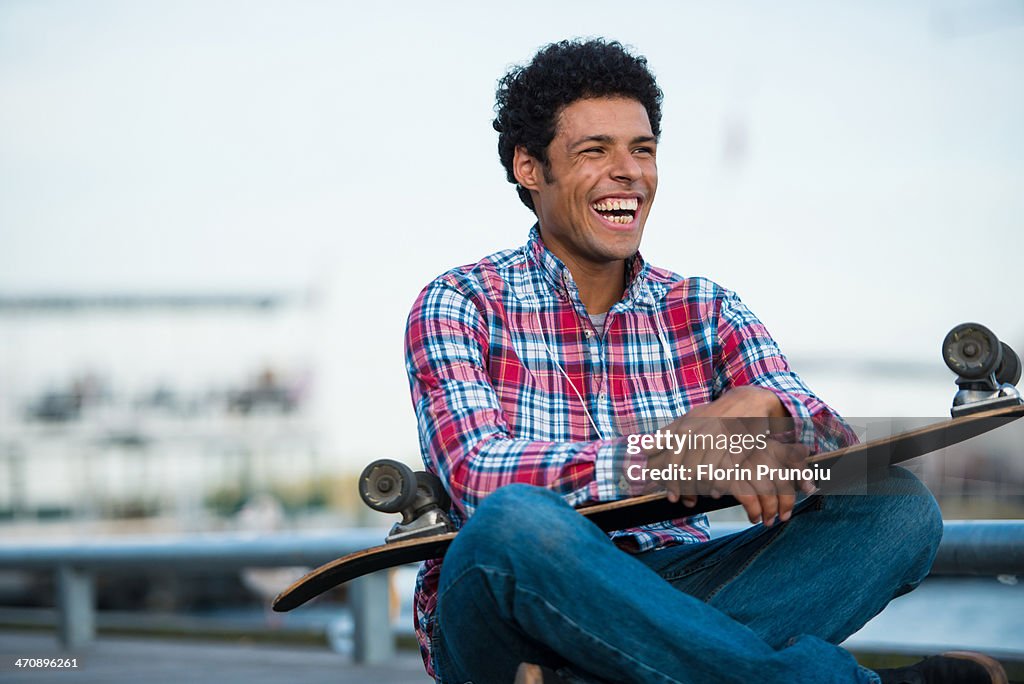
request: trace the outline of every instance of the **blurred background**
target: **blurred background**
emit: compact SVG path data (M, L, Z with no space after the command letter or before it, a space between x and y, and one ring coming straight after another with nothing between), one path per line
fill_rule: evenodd
M491 124L495 80L546 42L597 34L622 41L647 56L665 94L659 193L641 249L650 262L689 275L707 276L737 292L775 335L797 371L830 404L847 416L946 417L955 387L938 349L946 330L964 320L980 321L1019 351L1024 345L1019 289L1024 203L1024 3L1019 0L753 3L636 2L415 3L1 0L0 5L0 538L23 539L212 531L317 529L389 522L358 504L354 476L374 457L420 462L401 349L405 317L420 288L446 269L524 242L533 219L504 179ZM1019 432L965 448L922 466L949 517L1023 517ZM190 609L210 580L171 592L144 585L126 608ZM47 602L46 581L4 575L0 596L14 605ZM264 605L266 599L232 575L217 593L243 605Z

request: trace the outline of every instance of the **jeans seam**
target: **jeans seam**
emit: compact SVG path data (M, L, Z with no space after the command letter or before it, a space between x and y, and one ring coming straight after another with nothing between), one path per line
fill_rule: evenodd
M531 595L548 607L549 610L557 614L563 622L570 626L582 636L614 653L637 668L659 677L669 684L682 684L680 681L650 667L625 652L595 636L566 615L537 592L525 587L520 587L520 591ZM492 571L498 574L508 575L506 573L484 567L484 572Z
M687 566L684 570L677 573L669 573L663 574L660 572L657 573L664 579L669 582L683 578L703 571L713 566L717 565L722 561L719 557L712 560L707 560L693 567Z
M445 646L442 644L443 634L439 622L435 621L430 641L431 657L432 665L436 682L443 684L451 679L445 676L448 669L448 663L440 657ZM466 684L472 684L471 680L463 683Z
M704 598L704 602L708 603L724 588L736 579L769 547L786 532L786 528L784 524L782 530L777 532L765 543L760 546L736 571L732 576L725 580L716 587Z
M662 679L667 684L682 684L682 682L652 668L621 650L597 637L585 629L548 601L540 593L518 584L515 590L532 596L560 618L564 624L568 625L580 635L603 647L637 668ZM500 568L480 564L465 569L449 582L446 591L470 572L477 570L485 574L499 575L506 580L514 576Z
M737 578L771 545L786 532L787 528L786 523L781 523L782 529L776 533L752 555L745 562L731 577L720 584L705 597L704 600L707 604L727 585L734 581ZM820 511L824 509L826 496L818 495L816 499L807 507L807 511Z

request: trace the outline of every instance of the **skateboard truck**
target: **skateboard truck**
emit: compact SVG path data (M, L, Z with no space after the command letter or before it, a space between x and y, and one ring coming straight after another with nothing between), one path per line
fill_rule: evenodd
M432 473L421 471L413 472L406 464L390 459L379 459L369 464L362 472L359 479L359 493L364 503L374 510L386 513L402 513L402 521L394 525L384 541L388 543L456 531L446 511L451 505L450 498L438 477Z
M1015 386L1021 377L1021 361L1016 352L986 327L976 323L963 323L953 328L945 337L942 347L945 364L957 375L956 383L960 388L954 397L951 414L954 418L983 411L1024 404L1020 392Z

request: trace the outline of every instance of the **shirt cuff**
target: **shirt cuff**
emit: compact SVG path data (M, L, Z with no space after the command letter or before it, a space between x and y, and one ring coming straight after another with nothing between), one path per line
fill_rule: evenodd
M793 421L793 428L783 433L777 433L772 435L776 440L789 443L798 441L814 451L817 445L813 420L810 411L804 403L800 401L791 394L784 391L769 387L764 387L776 395Z
M594 501L614 501L639 494L643 481L630 479L629 474L632 466L644 467L647 459L638 446L629 446L627 437L621 437L602 444L598 449L595 461L594 477L589 494ZM639 468L632 468L638 472Z

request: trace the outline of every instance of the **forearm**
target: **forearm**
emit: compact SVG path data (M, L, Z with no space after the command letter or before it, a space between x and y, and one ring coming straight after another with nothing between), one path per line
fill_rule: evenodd
M625 439L582 441L546 441L516 438L508 432L498 408L479 408L454 414L447 409L447 397L436 394L433 398L425 397L417 403L421 453L447 484L455 506L467 517L473 513L481 500L501 486L513 483L525 483L547 488L559 493L573 506L596 501L614 500L623 496L620 479L627 459L634 458L626 453Z

